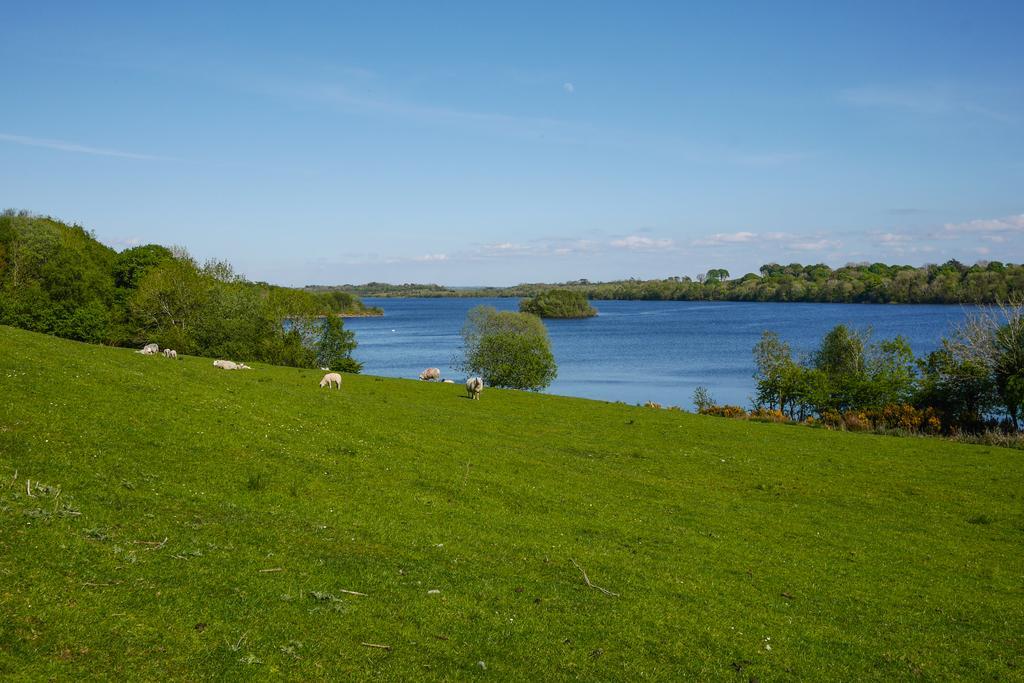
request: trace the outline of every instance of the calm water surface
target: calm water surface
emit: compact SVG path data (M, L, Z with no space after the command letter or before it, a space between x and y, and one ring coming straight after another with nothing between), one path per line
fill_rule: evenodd
M766 328L778 332L799 354L812 351L827 331L839 323L872 328L876 339L904 335L918 356L931 352L964 316L967 308L958 306L712 302L594 301L600 316L583 320L546 320L559 372L548 393L640 404L649 400L690 409L693 389L700 384L708 387L717 401L747 406L754 391L752 348ZM365 303L383 307L385 315L379 318L352 318L344 323L356 333L359 346L355 354L367 374L413 378L426 367L440 367L444 377L462 381L465 376L451 366L461 350L460 330L470 308L484 303L500 310L518 310L518 298L456 299L384 299L366 298Z

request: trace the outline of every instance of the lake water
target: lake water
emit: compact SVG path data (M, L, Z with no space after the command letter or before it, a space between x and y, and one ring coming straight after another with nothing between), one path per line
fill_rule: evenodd
M706 385L717 402L749 406L754 390L752 348L766 328L776 331L798 354L813 351L828 330L840 323L873 330L875 339L904 335L918 357L934 350L964 317L968 307L949 306L716 302L594 301L599 316L582 320L546 320L559 373L548 393L630 403L655 402L692 409L691 396L696 385ZM384 317L346 319L346 327L355 331L359 346L354 355L363 363L366 374L414 378L426 367L441 367L443 377L463 381L465 375L452 367L461 349L460 331L470 308L484 303L500 310L518 310L518 298L461 299L457 298L365 298L366 303L384 308Z

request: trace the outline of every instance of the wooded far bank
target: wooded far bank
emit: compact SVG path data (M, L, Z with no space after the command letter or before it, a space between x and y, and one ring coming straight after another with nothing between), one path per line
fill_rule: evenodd
M393 284L372 282L361 285L307 286L311 291L340 291L364 297L532 297L554 288L578 291L591 300L760 301L767 302L958 304L988 304L1006 300L1015 294L1024 294L1024 265L984 260L969 266L954 259L940 265L932 264L921 266L874 264L851 264L835 269L823 264L765 264L758 271L734 279L726 269L712 269L695 277L683 276L649 280L632 279L595 283L584 279L558 283L526 283L508 287L455 288L433 284Z

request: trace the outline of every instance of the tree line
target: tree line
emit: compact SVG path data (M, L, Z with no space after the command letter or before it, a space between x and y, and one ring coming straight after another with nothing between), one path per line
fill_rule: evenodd
M150 244L117 251L103 244L82 227L10 209L0 214L0 323L80 341L132 347L151 342L189 354L263 361L272 364L357 371L360 367L350 356L356 345L353 335L336 315L371 313L356 296L343 292L313 292L248 281L224 261L211 260L201 264L182 249Z
M390 285L382 283L326 287L363 296L450 297L531 297L555 288L576 291L593 300L759 301L766 302L957 304L992 304L1024 293L1024 265L985 260L969 266L954 259L944 263L919 266L858 263L834 269L824 264L766 264L757 272L730 279L730 273L723 268L712 269L695 277L681 276L649 280L634 279L606 282L593 282L584 279L560 283L528 283L514 286L458 289L431 284Z

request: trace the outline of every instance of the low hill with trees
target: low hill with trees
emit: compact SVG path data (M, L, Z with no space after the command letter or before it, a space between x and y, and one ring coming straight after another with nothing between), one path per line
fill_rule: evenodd
M121 346L139 346L150 341L186 354L201 354L308 367L317 366L317 346L324 334L321 318L328 316L379 313L379 309L367 309L356 296L342 292L312 292L247 281L225 261L198 262L181 249L150 244L117 251L99 242L86 229L24 212L5 211L0 216L0 323L75 340ZM354 348L354 340L335 324L326 327L336 338L331 348ZM353 370L358 365L339 361L340 365Z
M582 292L565 289L551 289L521 301L519 306L521 311L533 314L543 318L556 318L571 319L592 317L597 315L597 310L590 305Z

